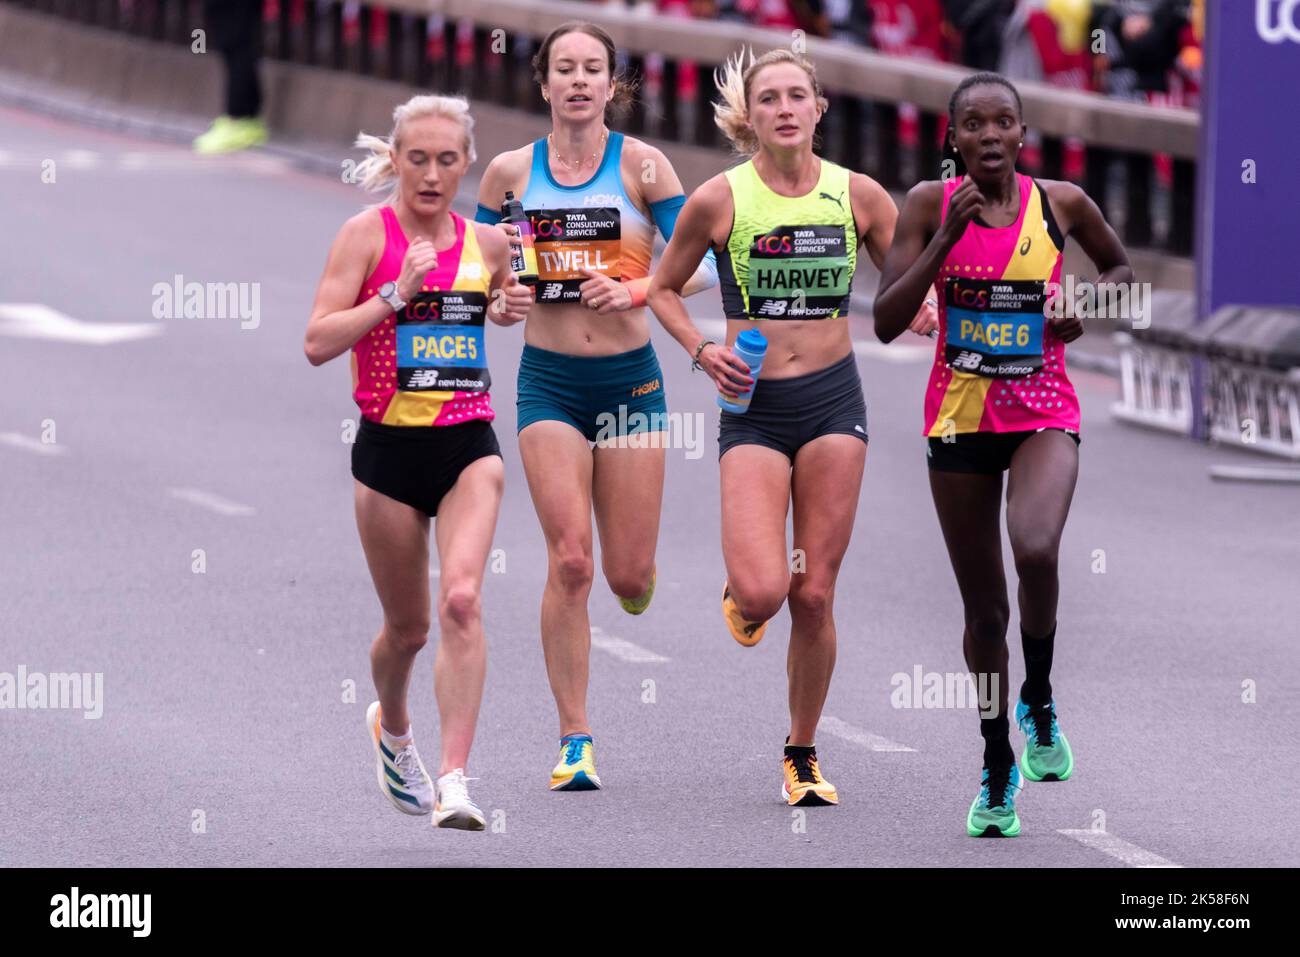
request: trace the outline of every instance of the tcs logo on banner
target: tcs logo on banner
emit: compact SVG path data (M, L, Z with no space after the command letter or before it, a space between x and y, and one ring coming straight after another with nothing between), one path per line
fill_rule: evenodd
M1256 28L1261 39L1271 44L1279 44L1287 40L1300 44L1300 25L1297 25L1297 12L1300 8L1300 0L1256 0Z

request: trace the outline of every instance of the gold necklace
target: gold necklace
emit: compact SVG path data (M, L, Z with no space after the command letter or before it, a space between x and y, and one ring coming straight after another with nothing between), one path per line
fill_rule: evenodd
M589 162L594 167L602 154L608 137L608 128L603 128L600 143L589 161L578 160L576 169L580 169ZM572 171L576 167L571 167L560 154L558 147L554 143L553 134L548 134L548 144L554 152L557 162L567 171Z

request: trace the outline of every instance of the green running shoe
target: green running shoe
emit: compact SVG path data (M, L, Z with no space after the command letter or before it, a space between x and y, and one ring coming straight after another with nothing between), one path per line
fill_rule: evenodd
M1074 763L1070 745L1058 725L1053 701L1032 708L1018 699L1015 712L1017 724L1026 736L1026 746L1020 758L1020 767L1025 777L1032 781L1065 781L1071 776Z
M983 769L980 793L970 807L967 823L968 834L973 837L1014 837L1020 833L1020 822L1015 809L1015 796L1020 787L1020 773L1013 763L1005 768Z
M638 597L632 599L618 598L619 603L625 612L632 615L641 615L649 605L654 595L657 575L657 567L652 569L652 574L649 585L645 593Z
M264 143L268 137L266 126L260 118L253 117L236 119L228 116L220 116L215 120L210 128L193 141L193 152L203 155L212 155L236 152Z

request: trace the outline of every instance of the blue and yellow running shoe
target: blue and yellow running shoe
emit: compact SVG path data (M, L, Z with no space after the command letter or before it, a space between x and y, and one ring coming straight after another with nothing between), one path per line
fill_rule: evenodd
M1026 737L1026 746L1020 758L1020 767L1025 777L1032 781L1065 781L1071 776L1074 762L1070 745L1058 725L1053 701L1049 700L1045 705L1030 707L1018 698L1015 713L1017 723Z
M367 727L375 756L378 786L383 794L398 810L410 815L424 815L432 812L435 802L433 784L412 742L403 747L392 749L385 743L381 734L380 705L377 700L369 706L366 716Z
M591 736L586 734L567 735L561 739L561 753L559 762L552 771L550 790L575 791L601 789L601 783L594 766L594 746Z
M619 597L619 602L624 611L632 615L641 615L649 605L654 595L657 575L657 566L652 571L651 578L647 589L641 596L630 599Z
M1004 767L984 768L981 781L981 788L969 811L967 823L968 834L973 837L1014 837L1020 833L1020 822L1015 809L1016 792L1020 789L1020 775L1017 767L1013 764Z

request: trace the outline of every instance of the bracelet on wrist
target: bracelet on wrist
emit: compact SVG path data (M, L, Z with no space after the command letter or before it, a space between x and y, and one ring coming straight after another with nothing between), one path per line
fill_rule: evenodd
M717 345L717 341L705 338L697 347L694 354L692 364L692 370L697 371L703 368L699 361L703 351L708 345Z

